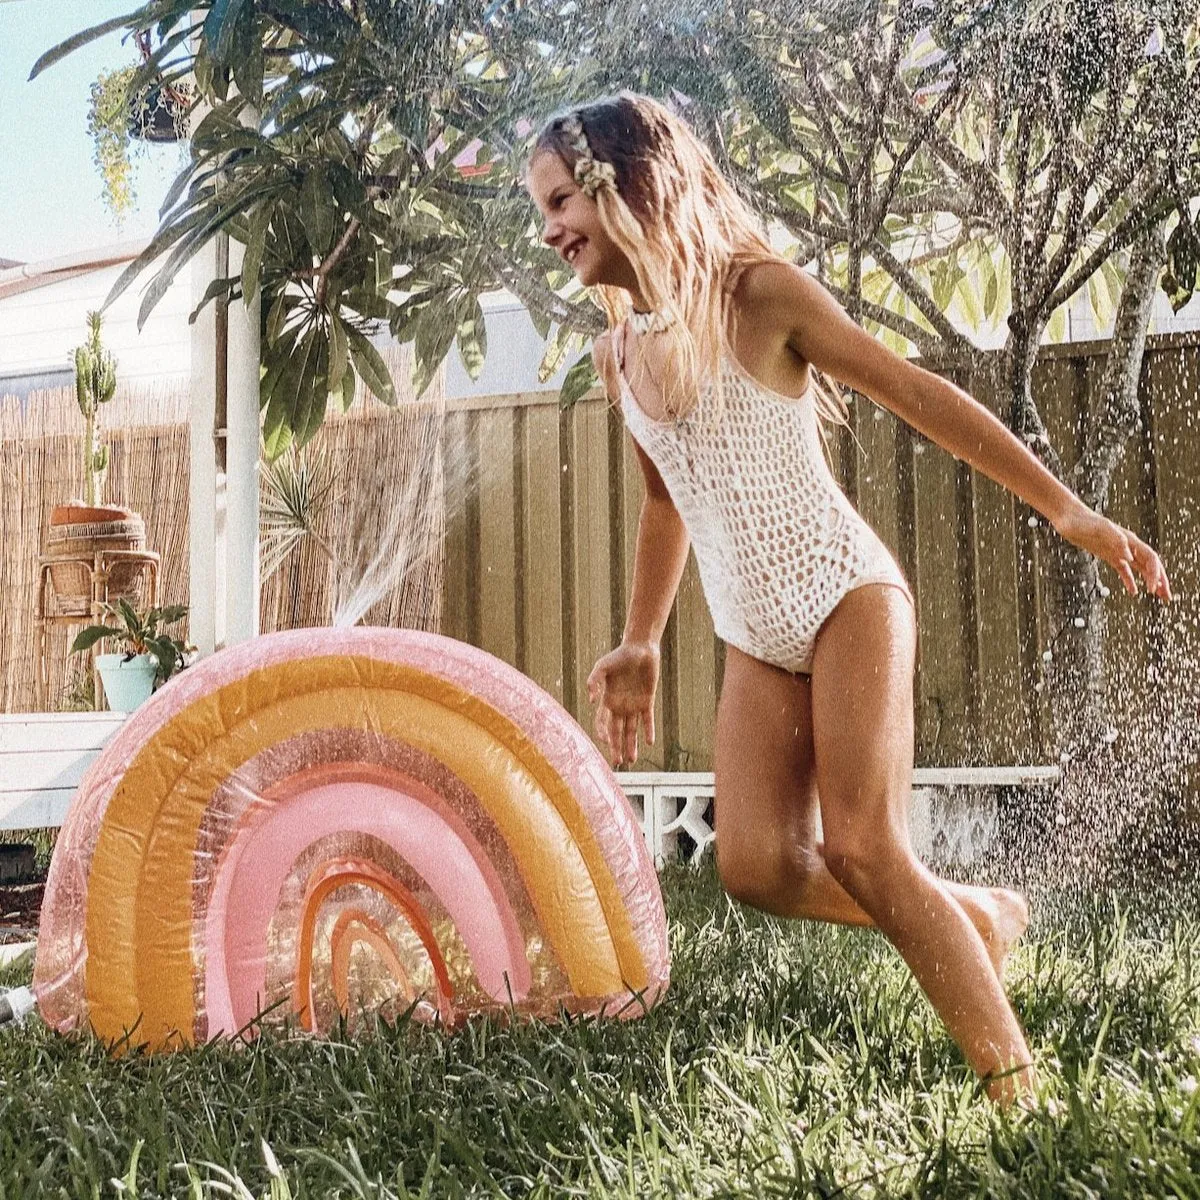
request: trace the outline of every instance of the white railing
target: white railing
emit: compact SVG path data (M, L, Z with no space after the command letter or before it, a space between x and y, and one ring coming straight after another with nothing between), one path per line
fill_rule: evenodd
M982 857L993 846L999 830L999 789L1007 787L1046 787L1059 780L1061 772L1057 766L1010 766L1002 767L917 768L914 773L909 832L915 852L924 860L967 865ZM617 776L642 822L643 831L658 867L684 854L696 864L715 839L712 817L715 794L713 773L625 773Z
M86 768L125 720L124 714L0 714L0 829L47 828L61 826L74 792ZM928 768L915 770L910 826L914 849L923 858L941 863L969 864L986 852L997 836L999 812L998 788L1047 786L1059 778L1058 767L1020 766L973 768ZM713 840L712 813L715 790L713 773L623 772L618 777L641 822L648 846L658 867L683 855L698 863Z

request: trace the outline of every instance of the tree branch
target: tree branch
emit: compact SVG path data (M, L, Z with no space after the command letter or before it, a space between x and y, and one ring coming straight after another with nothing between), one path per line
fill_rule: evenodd
M1130 244L1143 230L1159 221L1173 210L1174 203L1171 198L1162 196L1160 188L1160 195L1155 203L1150 204L1148 197L1132 208L1130 212L1106 237L1075 272L1050 294L1042 311L1049 313L1071 298L1104 261Z
M356 217L351 219L337 244L316 270L315 276L314 295L318 305L324 304L328 288L328 277L345 256L363 223Z
M911 271L877 240L871 247L871 253L893 278L904 293L928 321L946 344L958 352L965 352L971 345L944 316Z

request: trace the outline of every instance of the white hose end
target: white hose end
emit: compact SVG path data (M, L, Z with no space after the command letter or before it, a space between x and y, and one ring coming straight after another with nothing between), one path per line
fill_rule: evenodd
M0 1025L12 1023L19 1024L32 1012L36 1009L37 1003L34 993L29 987L21 986L0 993Z

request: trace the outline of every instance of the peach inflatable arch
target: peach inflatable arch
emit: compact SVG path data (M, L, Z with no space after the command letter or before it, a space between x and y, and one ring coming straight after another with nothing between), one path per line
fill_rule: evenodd
M261 637L208 658L172 680L127 722L88 771L61 831L46 887L33 987L44 1019L62 1031L89 1027L106 1040L173 1049L245 1030L261 1019L289 1016L317 1033L366 1010L456 1021L472 1013L503 1009L545 1016L567 1011L637 1016L661 997L670 977L665 920L656 874L634 815L602 755L562 707L519 672L484 652L440 636L410 631L356 628L295 631Z

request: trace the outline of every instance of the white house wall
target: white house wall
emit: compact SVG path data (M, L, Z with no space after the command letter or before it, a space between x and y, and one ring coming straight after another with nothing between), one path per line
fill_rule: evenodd
M124 266L112 266L0 298L0 392L16 389L6 386L5 380L70 370L71 351L87 339L86 312L100 308ZM184 380L190 375L191 355L188 319L191 309L191 275L185 266L151 314L140 334L136 328L142 289L152 276L150 271L124 293L104 315L103 341L117 358L119 378L125 383Z
M463 366L456 342L445 362L445 394L448 401L478 396L523 393L548 390L557 392L568 370L580 352L568 358L554 375L544 383L538 380L537 371L546 347L525 309L517 299L506 291L481 297L487 333L487 357L477 380L472 380Z
M69 380L71 350L86 338L86 312L99 308L123 268L115 265L0 299L0 392L25 392L55 372L59 383ZM125 383L188 379L191 365L191 341L188 320L192 305L190 270L184 267L139 334L136 325L142 290L151 274L129 289L105 315L104 342L117 356L120 379ZM539 382L537 372L545 347L525 309L511 294L502 292L483 297L489 351L478 380L470 380L455 345L445 363L445 394L449 401L477 396L557 390L574 358L568 359L548 381ZM1151 331L1161 333L1200 327L1200 301L1194 301L1178 315L1172 313L1164 295L1157 294ZM1096 331L1085 295L1080 294L1070 303L1070 340L1085 340L1110 334L1110 329ZM387 341L386 329L377 340Z

